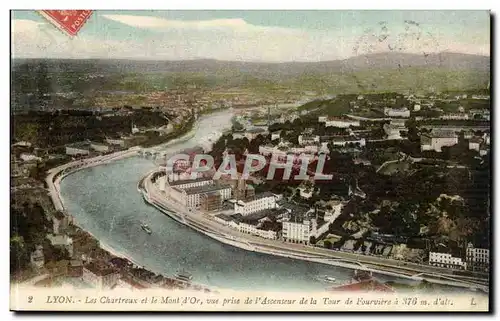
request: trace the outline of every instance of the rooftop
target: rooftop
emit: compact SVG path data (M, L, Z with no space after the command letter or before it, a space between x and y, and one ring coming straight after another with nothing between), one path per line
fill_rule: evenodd
M438 130L434 129L430 134L430 137L435 138L454 138L458 137L454 130Z
M225 221L230 221L234 220L233 218L228 215L224 214L217 214L219 215L215 215L215 217L219 218Z
M213 192L208 192L201 195L202 198L207 197L219 197L220 195L221 194L216 191L211 191Z
M216 191L224 189L230 188L230 185L226 184L220 184L216 185L206 185L200 186L184 189L184 190L188 195L204 193Z
M345 117L331 116L333 117L328 117L327 120L330 121L337 121L352 122L356 122L358 121Z
M307 213L310 209L311 208L309 208L291 203L284 203L282 206L282 208L289 210L290 212L295 214L298 215Z
M271 218L272 217L276 217L287 212L285 209L266 209L256 212L252 213L241 218L240 221L248 223L256 222L261 219L267 217Z
M480 137L475 136L473 137L468 141L471 143L480 143L484 140Z
M83 267L92 273L98 276L106 276L116 272L115 271L115 270L109 267L110 266L101 265L94 263L90 263L86 265Z
M387 110L396 111L407 111L410 110L406 107L400 108L396 108L386 107Z
M251 202L260 199L270 197L276 197L276 195L270 192L264 192L255 195L249 199L245 201L239 201L245 203L247 202Z
M199 182L208 181L212 181L212 179L210 178L200 177L202 178L191 179L174 181L170 182L168 182L169 185L173 187L175 186L192 183Z
M73 143L66 145L66 147L73 148L88 148L90 147L90 143L86 142L76 142L74 143Z
M261 133L266 132L266 129L262 128L249 128L251 129L247 129L246 132L251 133Z

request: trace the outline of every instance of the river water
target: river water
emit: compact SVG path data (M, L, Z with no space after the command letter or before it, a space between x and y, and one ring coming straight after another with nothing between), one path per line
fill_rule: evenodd
M193 274L193 281L215 287L248 290L299 291L323 290L330 285L319 279L326 275L334 277L340 282L349 280L353 271L343 268L251 252L223 244L176 222L156 209L146 204L137 190L137 184L141 177L156 166L151 160L137 156L108 164L81 170L65 178L61 183L61 192L66 208L74 217L78 225L92 234L104 244L115 252L127 257L153 272L172 277L181 268ZM189 139L169 144L161 149L170 154L179 150L193 147L207 135L215 131L221 131L230 128L232 114L226 111L201 118ZM143 221L151 227L153 232L150 236L142 230L140 225Z

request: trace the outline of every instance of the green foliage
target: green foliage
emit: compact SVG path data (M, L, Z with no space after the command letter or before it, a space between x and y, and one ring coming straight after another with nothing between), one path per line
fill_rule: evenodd
M46 217L45 211L39 203L31 203L17 204L12 200L10 211L10 256L11 260L10 268L12 273L19 271L27 267L29 263L29 255L34 250L36 245L42 245L46 240L46 235L51 229L51 224Z

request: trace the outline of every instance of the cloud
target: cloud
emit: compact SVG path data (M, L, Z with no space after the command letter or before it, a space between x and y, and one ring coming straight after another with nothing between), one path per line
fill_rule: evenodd
M196 21L174 20L169 20L156 17L148 16L124 15L102 15L104 18L125 24L129 26L140 28L145 28L160 29L164 28L183 29L192 29L215 28L244 28L250 26L242 19L224 19L204 20Z
M437 32L430 27L426 30L420 27L400 25L376 25L370 29L352 28L325 30L311 30L253 25L242 19L221 19L192 21L170 20L151 16L111 15L107 14L94 16L93 23L104 24L110 20L148 32L139 35L132 30L127 38L119 40L112 34L105 34L93 36L88 35L69 38L49 23L41 23L29 20L12 20L12 28L13 56L18 57L90 58L156 59L163 60L177 60L207 58L223 60L262 61L274 62L293 61L314 61L342 59L362 54L392 51L414 53L435 53L445 51L489 55L489 44L478 34L471 33L469 37L461 37L469 42L452 40L453 38Z
M87 38L81 37L70 38L50 23L41 23L29 20L16 19L12 21L12 53L14 58L106 58L110 58L126 49L127 44L110 40L104 41L88 37Z
M12 32L15 33L19 33L32 32L38 29L39 26L44 25L44 23L37 22L32 20L22 19L15 19L13 20L12 21Z

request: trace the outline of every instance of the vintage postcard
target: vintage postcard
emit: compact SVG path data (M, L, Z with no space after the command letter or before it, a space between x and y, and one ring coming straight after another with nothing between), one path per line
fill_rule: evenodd
M286 11L229 11L15 10L11 11L10 306L13 311L416 311L490 312L491 184L490 11Z

